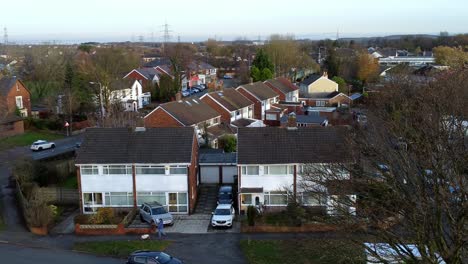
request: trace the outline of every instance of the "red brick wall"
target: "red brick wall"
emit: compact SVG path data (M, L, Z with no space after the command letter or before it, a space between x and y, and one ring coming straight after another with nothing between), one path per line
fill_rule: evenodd
M332 105L340 103L341 104L346 104L350 105L352 101L351 100L351 99L343 95L339 95L341 96L338 96L329 100L329 104Z
M26 88L21 82L17 80L16 82L10 90L8 94L6 99L7 101L8 111L13 113L16 109L16 96L22 96L23 102L23 107L27 109L29 117L31 114L31 108L30 93ZM19 91L17 91L17 86L18 84Z
M264 83L267 85L279 95L279 100L284 101L286 100L286 97L284 93L280 90L271 84L267 82Z
M0 125L0 138L4 137L15 136L13 135L23 134L24 132L24 122L21 120L20 120L13 123L13 129L10 129L11 125Z
M198 144L195 133L194 132L193 140L191 165L189 166L188 177L188 187L189 193L188 191L189 199L189 214L193 213L196 203L198 196L197 182L198 164Z
M256 98L246 91L243 89L241 88L236 91L238 91L243 95L249 99L253 102L254 102L254 118L257 119L261 120L262 119L261 114L262 109L261 102Z
M160 108L159 108L154 111L144 118L144 123L145 127L182 127L183 125L181 124L175 119L165 111Z
M229 124L230 122L231 115L230 114L227 110L222 107L217 103L210 97L208 96L206 96L201 99L201 100L207 104L221 115L221 121Z

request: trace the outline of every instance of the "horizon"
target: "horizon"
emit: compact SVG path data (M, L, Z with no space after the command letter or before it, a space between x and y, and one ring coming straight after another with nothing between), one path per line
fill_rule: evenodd
M240 0L235 4L225 1L217 2L215 6L208 0L199 0L196 5L186 6L192 2L182 1L175 3L159 3L148 0L137 0L132 3L133 9L128 7L128 2L123 0L104 0L100 1L84 0L78 5L65 4L61 1L55 0L34 1L30 0L19 0L2 3L4 10L21 10L22 19L18 19L18 12L7 12L0 17L0 26L7 29L8 43L31 44L45 42L50 42L67 44L89 42L158 42L163 42L163 24L169 24L170 42L176 42L180 36L181 42L195 42L213 39L230 41L238 39L264 40L273 34L292 34L297 39L310 39L314 40L343 38L370 37L380 37L392 35L414 35L425 34L436 35L445 31L451 34L466 33L464 25L468 24L468 18L465 14L468 9L468 4L460 0L441 1L437 0L416 0L409 3L401 0L376 4L369 0L363 0L358 3L341 0L330 0L325 3L316 3L304 0L294 0L287 3L291 11L271 2Z

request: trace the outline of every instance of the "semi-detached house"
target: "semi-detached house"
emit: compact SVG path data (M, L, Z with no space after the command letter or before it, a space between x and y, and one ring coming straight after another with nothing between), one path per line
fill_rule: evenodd
M279 116L273 113L267 113L273 108L273 104L279 103L279 95L274 91L267 85L261 82L256 82L254 83L246 84L239 86L236 90L238 91L254 103L254 119L265 120L279 121Z
M317 166L346 163L350 161L344 138L343 128L331 127L296 127L291 126L287 128L272 127L254 128L238 128L238 175L239 211L244 213L249 205L260 206L268 210L280 210L285 208L292 197L296 197L301 204L317 208L324 212L332 212L334 202L339 194L335 194L324 186L322 195L318 195L309 188L303 188L308 179L303 176L309 165ZM340 171L343 180L349 179L350 175L345 171ZM346 193L347 198L355 199L355 195Z
M76 161L80 199L80 208L82 213L91 213L101 207L128 208L140 206L144 202L158 202L166 207L170 213L187 214L193 212L197 196L197 181L198 143L193 127L179 127L177 128L92 128L87 130L81 147L77 152Z

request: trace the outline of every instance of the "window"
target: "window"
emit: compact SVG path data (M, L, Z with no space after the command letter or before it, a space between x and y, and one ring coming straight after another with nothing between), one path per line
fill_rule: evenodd
M277 120L277 115L275 114L266 114L266 120Z
M188 212L188 196L186 192L175 192L173 193L168 193L168 211L171 212Z
M259 175L259 166L242 166L242 174L245 175Z
M301 193L297 195L303 205L320 205L324 204L324 201L322 196L318 194L314 193Z
M242 204L252 204L252 194L242 194L241 197Z
M156 202L162 205L166 205L167 204L166 199L166 193L164 192L137 192L137 204L141 205L141 204L145 203L149 203Z
M238 109L236 112L236 116L240 115L241 113Z
M185 166L170 166L169 172L172 176L174 174L183 175L187 175L187 167Z
M141 264L145 264L146 262L146 257L137 256L133 258L133 262Z
M137 166L136 169L136 174L146 174L161 175L165 175L165 170L164 166Z
M103 204L102 193L83 193L83 203L84 211L87 212L94 212L96 206L97 207L101 207Z
M110 165L108 166L103 166L103 174L116 175L121 175L132 174L132 170L131 166L119 165Z
M109 206L132 206L133 204L133 193L121 192L109 192L105 193L105 204Z
M23 109L23 101L22 96L17 96L15 97L16 101L16 104L17 108L22 109Z
M265 205L287 205L288 201L288 197L287 192L268 192L264 193L264 201Z
M80 171L81 171L81 175L95 175L99 174L98 170L98 166L81 166Z
M316 101L316 106L325 106L325 101Z
M288 166L284 165L276 165L274 166L265 166L264 169L264 174L271 175L287 175L288 173Z

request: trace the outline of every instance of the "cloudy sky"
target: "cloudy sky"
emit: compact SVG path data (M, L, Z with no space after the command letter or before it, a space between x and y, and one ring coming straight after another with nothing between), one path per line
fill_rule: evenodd
M340 37L419 33L437 33L441 31L452 33L468 32L468 0L389 0L385 1L365 0L224 0L89 0L72 1L68 0L13 0L0 3L0 26L8 29L9 40L18 42L59 40L63 42L80 41L116 41L137 40L142 36L144 40L162 41L162 24L169 23L174 42L179 35L182 41L202 40L209 37L226 40L242 37L255 38L259 35L264 38L273 33L293 33L296 37L321 38L334 38L338 29Z

